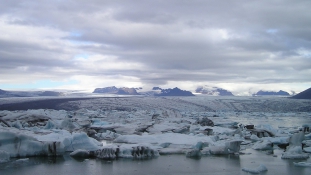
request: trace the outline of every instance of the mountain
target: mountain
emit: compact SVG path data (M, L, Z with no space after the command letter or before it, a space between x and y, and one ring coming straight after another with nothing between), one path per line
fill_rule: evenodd
M163 89L162 88L161 93L157 94L154 95L156 96L195 96L189 91L182 90L176 87L172 89Z
M136 90L135 88L131 88L123 87L124 88L119 88L117 94L122 95L139 95Z
M203 86L199 86L195 91L196 93L207 94L205 95L220 96L235 96L229 91L221 88L215 87Z
M271 91L263 91L261 90L259 91L255 94L252 95L255 96L259 96L272 95L287 96L291 95L287 92L281 90L277 92Z
M97 88L92 92L95 93L105 93L109 94L126 95L139 95L136 90L135 88L130 88L126 87L118 88L114 86L110 86L112 87L98 88Z
M152 90L163 90L159 87L153 87Z
M311 88L310 88L306 90L297 94L298 95L294 95L293 97L290 98L299 99L311 99Z
M95 93L109 93L113 94L117 93L119 89L114 86L110 86L112 87L98 88L97 88L92 92Z
M0 95L6 94L8 92L1 89L0 90Z

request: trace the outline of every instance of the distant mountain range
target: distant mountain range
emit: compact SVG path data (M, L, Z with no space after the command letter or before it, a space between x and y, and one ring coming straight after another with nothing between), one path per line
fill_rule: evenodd
M110 86L112 87L98 88L97 88L92 92L95 93L105 93L109 94L126 95L139 95L141 94L137 93L136 88L130 88L126 87L118 88L114 86Z
M297 94L290 98L299 99L311 99L311 88L308 89Z
M141 90L143 88L128 88L126 87L118 88L114 86L110 86L112 87L98 88L97 88L92 92L95 93L104 93L108 94L125 95L138 95L157 96L195 96L189 91L182 90L176 87L172 89L163 89L159 87L155 87L150 91L139 93L138 94L137 90ZM161 90L160 91L160 92L157 91Z
M153 90L160 90L162 91L158 94L155 94L155 96L195 96L189 91L182 90L176 87L172 89L162 89L158 87L154 87Z
M263 96L267 95L271 96L275 95L280 96L289 96L290 94L288 92L281 90L277 92L273 91L265 91L261 90L256 93L252 95L255 96Z
M235 96L230 91L220 88L216 87L204 86L200 86L194 91L197 93L198 93L214 96Z
M4 98L5 97L28 97L45 96L62 96L65 94L61 92L51 91L9 91L1 90L0 88L0 97Z

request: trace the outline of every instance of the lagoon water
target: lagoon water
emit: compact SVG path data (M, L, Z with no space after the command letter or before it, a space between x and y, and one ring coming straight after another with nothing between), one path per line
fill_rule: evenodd
M29 160L21 163L11 163L15 161L13 159L10 163L0 164L0 175L10 175L14 174L23 175L43 175L47 174L64 175L72 174L77 175L95 175L99 174L112 175L159 175L179 175L181 174L186 175L190 174L195 175L242 175L250 174L241 170L244 168L255 168L262 164L263 164L267 167L268 171L260 174L273 175L273 174L292 175L311 175L311 167L298 167L293 165L293 162L297 162L298 160L287 160L281 159L282 150L278 149L273 153L279 156L274 157L263 152L248 149L243 151L243 152L247 154L241 155L209 156L198 158L200 159L188 158L184 155L170 155L160 156L154 159L142 160L121 159L110 161L95 159L75 159L67 155L55 158L49 157L37 157L29 158ZM310 162L309 158L308 160L299 160Z

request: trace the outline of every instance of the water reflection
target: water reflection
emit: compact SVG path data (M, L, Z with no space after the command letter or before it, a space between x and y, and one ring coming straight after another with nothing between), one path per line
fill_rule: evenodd
M243 151L250 154L238 155L206 156L199 158L189 158L182 154L180 155L163 155L154 159L120 159L111 161L96 159L75 159L69 156L69 154L59 157L33 157L26 161L16 164L13 159L8 163L0 164L0 175L9 175L13 174L26 175L56 174L61 175L73 174L77 175L92 174L125 174L130 175L161 174L165 175L172 174L211 174L216 175L231 174L248 174L240 169L245 167L250 168L255 168L262 164L264 164L269 170L263 174L311 174L311 168L305 167L295 167L293 164L293 160L285 160L281 159L282 150L277 150L273 153L279 156L274 158L272 155L268 155L261 151L257 151L250 149ZM307 161L310 162L309 158Z

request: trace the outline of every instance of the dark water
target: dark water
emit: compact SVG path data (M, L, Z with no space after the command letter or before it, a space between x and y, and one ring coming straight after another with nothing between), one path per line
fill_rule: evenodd
M74 159L67 155L55 158L30 158L29 161L22 163L14 163L12 159L10 163L0 164L0 175L10 175L14 174L23 175L66 175L70 174L79 175L97 175L99 174L110 175L114 174L119 175L157 175L155 174L168 175L193 174L198 175L202 174L206 175L210 174L217 175L244 175L249 174L241 170L243 167L252 168L258 167L261 163L267 167L268 171L261 174L303 175L311 175L311 167L297 167L293 165L293 162L297 162L297 160L285 160L281 159L282 150L276 150L275 153L279 157L274 157L263 152L251 150L245 150L244 153L250 153L252 154L239 155L213 156L203 157L199 159L188 158L184 155L171 155L161 156L155 159L143 160L122 159L111 161L107 161L96 159L90 159L86 160L82 159ZM311 162L309 158L308 160L298 160L303 161Z

